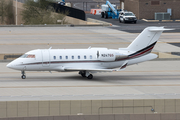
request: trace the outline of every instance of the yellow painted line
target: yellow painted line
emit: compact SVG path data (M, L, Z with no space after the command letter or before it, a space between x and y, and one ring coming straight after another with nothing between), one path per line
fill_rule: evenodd
M58 45L71 44L129 44L132 42L112 42L108 43L48 43L50 44L46 43L20 43L6 44L0 44L1 45Z
M117 72L124 72L122 73L129 72L133 72L137 73L135 72L139 73L140 72L140 73L145 72L143 73L148 72L148 73L151 72L180 72L180 70L158 70L160 71L114 71ZM0 72L0 74L20 74L20 72ZM30 74L38 73L39 74L46 74L49 72L45 71L47 72L27 72ZM58 73L56 72L51 72L54 73ZM163 75L160 75L161 78ZM157 77L159 76L154 75ZM171 75L170 77L172 77ZM112 74L112 76L113 76L113 75ZM145 74L145 76L146 76L146 75ZM180 75L179 76L180 78ZM167 76L166 75L166 77L167 77ZM175 77L176 77L176 76L175 75Z
M117 33L22 33L24 34L20 33L11 33L13 32L7 33L0 33L0 35L34 35L32 36L36 35L40 36L38 35L49 35L47 36L56 35L67 35L65 36L70 35L93 35L97 34L95 35L104 34L102 35L107 34L138 34L136 33L130 33L122 31L120 31ZM124 32L122 33L119 32Z
M61 45L74 44L129 44L132 42L109 42L107 43L1 43L0 45ZM158 42L158 44L161 43L180 43L180 42Z
M87 87L85 88L90 87L125 87L140 86L156 86L154 87L159 86L180 86L180 84L165 84L157 85L151 84L153 85L90 85L76 86L4 86L0 87L1 88L50 88L54 87L52 88L56 87L58 88L61 87L59 88L73 87Z
M159 20L147 20L147 22L159 22Z

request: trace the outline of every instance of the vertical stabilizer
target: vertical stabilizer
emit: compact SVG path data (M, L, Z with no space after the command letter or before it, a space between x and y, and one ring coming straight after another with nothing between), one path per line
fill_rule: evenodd
M130 45L129 45L127 49L131 51L138 51L143 49L151 45L153 45L153 47L159 38L161 34L164 30L173 30L171 29L166 29L163 27L148 27L144 29Z

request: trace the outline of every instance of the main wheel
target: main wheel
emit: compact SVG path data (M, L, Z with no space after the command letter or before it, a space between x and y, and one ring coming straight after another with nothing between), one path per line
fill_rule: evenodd
M101 18L104 18L104 12L101 12Z
M82 72L81 76L84 77L86 77L84 72L83 74Z
M87 77L85 75L85 71L79 71L79 74L83 77Z
M22 79L26 79L26 76L24 75L21 76Z
M93 78L93 75L91 74L86 78L91 79Z

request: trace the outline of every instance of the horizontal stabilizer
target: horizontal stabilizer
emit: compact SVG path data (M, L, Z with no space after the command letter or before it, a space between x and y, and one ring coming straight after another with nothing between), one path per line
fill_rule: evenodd
M157 42L162 32L168 30L174 30L172 29L166 29L163 27L148 27L144 29L136 38L127 48L129 51L139 51L147 47L148 46L149 46Z
M166 29L163 27L158 27L156 28L150 28L149 31L154 32L164 31L175 30L173 29Z

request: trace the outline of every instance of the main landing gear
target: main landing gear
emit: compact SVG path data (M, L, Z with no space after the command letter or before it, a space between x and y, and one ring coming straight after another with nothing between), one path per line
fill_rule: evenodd
M86 71L79 71L79 74L83 77L87 77L88 79L92 79L93 77L93 75Z
M26 79L25 71L21 71L22 76L21 77L22 79Z

